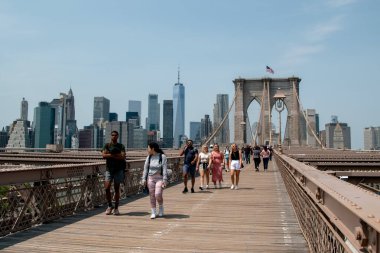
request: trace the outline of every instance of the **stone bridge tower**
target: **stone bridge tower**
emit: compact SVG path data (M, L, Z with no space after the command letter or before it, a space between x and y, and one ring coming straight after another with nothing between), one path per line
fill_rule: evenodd
M257 142L258 145L263 145L273 140L271 128L272 122L272 109L275 103L275 99L273 97L279 88L285 95L284 103L289 115L280 115L287 119L286 124L285 136L283 144L291 146L300 146L302 142L301 139L301 126L300 128L302 114L300 110L300 106L296 94L299 94L299 84L301 79L297 77L291 77L289 78L276 78L246 79L240 78L234 80L236 98L235 105L234 130L235 142L240 145L244 143L250 143L252 140L247 140L246 125L248 121L247 111L250 104L255 100L258 102L261 108L261 115L258 127Z

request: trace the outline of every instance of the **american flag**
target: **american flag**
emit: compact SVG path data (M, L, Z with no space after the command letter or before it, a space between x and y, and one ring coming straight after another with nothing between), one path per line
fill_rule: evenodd
M266 71L272 74L274 74L274 73L273 69L268 66L266 66Z

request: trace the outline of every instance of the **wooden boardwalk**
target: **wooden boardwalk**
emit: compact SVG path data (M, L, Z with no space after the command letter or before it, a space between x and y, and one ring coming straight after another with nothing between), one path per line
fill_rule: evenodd
M0 239L0 252L105 252L109 253L118 252L258 252L262 253L273 252L309 252L307 244L301 232L280 174L276 167L274 162L270 162L269 172L254 172L251 165L245 166L241 176L240 190L229 190L230 178L228 174L224 174L224 188L205 191L198 191L199 184L197 179L195 193L182 194L183 184L179 184L164 190L165 211L166 215L162 218L150 220L150 209L148 197L136 196L123 202L120 208L121 216L108 216L104 214L105 208L100 208L46 224Z

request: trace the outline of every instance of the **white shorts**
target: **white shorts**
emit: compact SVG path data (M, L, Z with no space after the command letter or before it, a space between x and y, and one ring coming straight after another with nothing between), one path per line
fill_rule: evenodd
M238 170L242 169L240 167L240 161L238 160L231 160L230 169L233 170Z

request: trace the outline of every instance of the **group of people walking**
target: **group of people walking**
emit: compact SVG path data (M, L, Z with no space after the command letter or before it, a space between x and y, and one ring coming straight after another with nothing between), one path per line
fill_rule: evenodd
M239 190L239 185L240 173L243 166L243 152L246 163L250 163L250 156L252 153L254 159L256 172L263 157L264 171L268 169L268 162L271 157L271 151L265 145L262 150L257 146L250 150L247 159L246 148L249 148L248 144L242 152L236 144L232 144L230 150L228 145L222 153L218 144L213 144L211 153L207 145L203 145L200 154L193 144L193 140L187 140L186 145L180 150L179 155L184 155L183 178L184 188L182 192L187 194L188 190L188 180L190 175L191 181L191 186L190 191L194 194L195 176L198 171L200 175L200 190L208 189L210 181L210 173L214 188L222 188L223 176L223 169L230 173L231 185L230 190ZM168 184L168 180L167 157L156 142L150 142L147 148L148 155L145 161L141 180L141 184L148 189L150 198L151 214L150 218L154 219L158 216L164 216L163 191ZM120 213L118 209L120 196L120 184L124 181L125 161L126 154L124 145L117 142L118 138L118 131L112 131L111 136L111 141L105 145L102 151L102 155L106 160L105 185L106 197L108 204L106 211L106 215L114 214L119 215ZM111 187L113 181L115 193L114 197L115 205L112 205ZM157 202L159 207L157 212Z
M265 146L260 147L256 145L257 146L251 147L250 145L246 145L246 146L242 148L242 154L244 151L244 159L247 164L251 163L250 162L250 158L252 155L254 161L255 171L259 172L259 168L261 161L261 157L263 162L264 172L267 172L269 160L272 160L272 156L273 152L272 148L270 145L269 147Z

